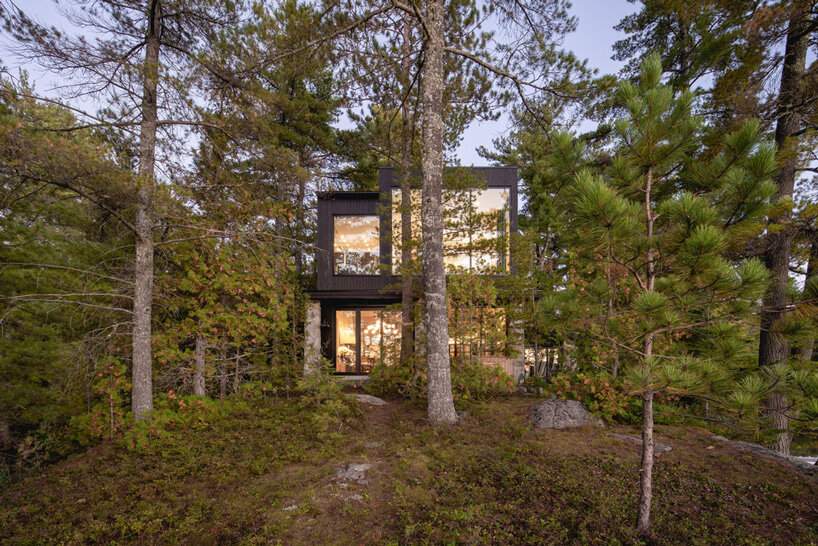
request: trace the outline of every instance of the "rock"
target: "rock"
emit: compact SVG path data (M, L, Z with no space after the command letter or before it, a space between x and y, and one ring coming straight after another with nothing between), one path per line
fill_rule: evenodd
M297 509L297 505L291 505L284 508L283 509L284 512L292 511Z
M348 503L351 502L356 502L363 503L365 499L362 495L356 493L348 496L343 500Z
M352 394L352 396L362 403L378 406L386 405L389 403L379 398L374 396L363 394Z
M613 433L610 433L606 435L616 438L628 441L636 444L641 446L643 442L641 438L625 435ZM673 449L671 446L654 441L654 453L663 453L671 451Z
M357 483L365 485L369 483L366 477L366 472L373 466L366 463L349 463L336 470L335 475L336 479L343 482L346 481L353 481Z
M382 442L379 442L375 441L377 442L372 442L366 443L364 447L368 449L372 449L380 447L382 444Z
M590 425L603 426L602 420L596 417L580 402L555 398L551 398L531 407L529 418L530 422L539 428L560 429Z
M783 462L787 462L803 473L810 475L818 473L818 470L814 464L798 457L784 455L760 445L742 441L736 441L725 439L723 441L729 445L737 449L769 457ZM722 437L714 436L715 439L721 440Z

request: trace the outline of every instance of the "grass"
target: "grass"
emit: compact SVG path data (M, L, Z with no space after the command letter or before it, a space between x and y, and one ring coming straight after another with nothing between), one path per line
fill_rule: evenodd
M471 404L463 424L435 429L425 424L423 404L395 400L385 407L366 407L361 417L339 434L320 434L307 413L294 401L280 401L267 406L226 410L194 429L172 431L135 450L111 441L48 468L0 492L0 542L14 544L62 543L423 544L635 544L818 544L818 482L783 464L713 442L706 430L658 426L657 440L675 447L656 461L651 537L639 537L633 532L639 470L639 447L605 435L612 429L535 430L524 419L533 399L518 397ZM335 469L347 462L370 462L369 483L343 486L332 479ZM636 434L635 428L613 427L618 432Z

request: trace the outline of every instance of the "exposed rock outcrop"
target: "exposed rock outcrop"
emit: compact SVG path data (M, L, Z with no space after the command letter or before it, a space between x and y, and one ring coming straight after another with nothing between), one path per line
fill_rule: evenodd
M591 413L583 404L577 401L551 398L531 407L529 418L530 422L539 428L556 429L563 429L590 425L599 426L603 425L602 421Z

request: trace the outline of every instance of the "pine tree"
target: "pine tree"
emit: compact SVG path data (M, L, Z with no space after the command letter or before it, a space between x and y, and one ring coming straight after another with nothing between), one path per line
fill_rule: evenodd
M709 355L679 355L676 340L689 332L729 325L748 318L764 286L766 271L757 260L731 261L728 252L758 232L765 206L775 189L769 180L775 167L772 147L758 144L758 124L748 124L725 141L725 153L709 163L697 158L699 121L690 115L693 97L689 92L674 93L670 87L661 85L661 63L657 55L644 60L639 84L621 83L617 96L627 114L614 125L619 146L603 178L585 170L575 178L575 226L585 242L583 248L587 259L618 266L626 270L628 294L604 320L599 334L616 344L628 357L627 381L642 400L642 454L637 529L643 534L649 532L652 492L654 396L670 389L693 390L703 371L714 364ZM605 284L578 296L597 303L609 297Z

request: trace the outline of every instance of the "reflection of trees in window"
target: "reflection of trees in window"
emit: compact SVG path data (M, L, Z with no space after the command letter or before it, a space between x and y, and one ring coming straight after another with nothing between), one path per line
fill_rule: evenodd
M506 316L505 309L492 307L450 306L449 313L450 333L449 348L451 358L468 358L474 356L487 356L503 354L507 343L506 328Z
M383 309L363 309L359 310L336 310L336 371L343 373L369 373L374 366L381 363L390 363L395 352L399 348L401 331L400 313L395 311L387 311Z
M483 273L504 272L508 270L509 261L510 215L510 189L506 187L493 188L450 190L444 192L443 204L445 220L444 243L444 261L450 271L470 271ZM399 189L392 189L393 273L397 273L400 262L400 237L394 234L400 234L401 202ZM412 190L412 237L417 240L421 238L420 217L420 190Z
M379 247L379 220L377 216L334 216L334 274L339 275L349 274L354 275L373 275L378 273L379 260L380 256Z

